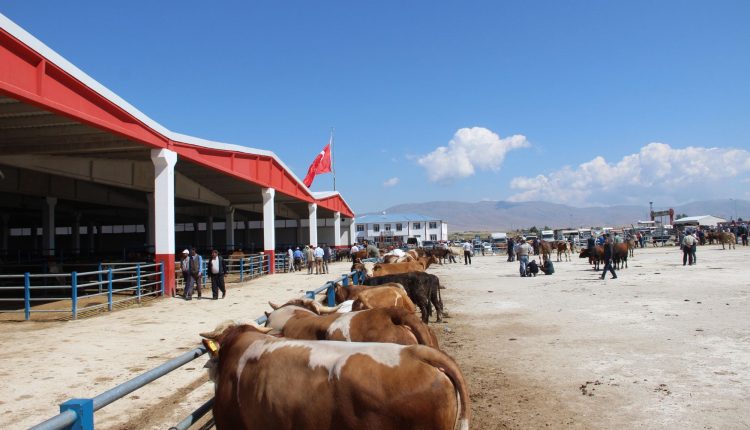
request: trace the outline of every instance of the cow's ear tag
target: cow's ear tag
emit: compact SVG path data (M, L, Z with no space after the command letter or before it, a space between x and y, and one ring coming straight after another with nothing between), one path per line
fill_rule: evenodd
M218 357L219 348L219 344L213 340L211 339L203 339L202 341L204 345L207 349L211 357L214 358Z

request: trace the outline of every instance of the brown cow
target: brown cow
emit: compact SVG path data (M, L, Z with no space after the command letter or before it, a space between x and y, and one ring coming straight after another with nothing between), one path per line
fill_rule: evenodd
M551 258L552 248L552 243L548 242L542 240L538 242L537 249L535 250L535 254L541 254L542 258L542 262L546 261L546 260Z
M307 308L293 304L286 304L277 308L267 316L266 326L273 329L272 333L293 339L318 340L332 340L352 342L375 342L396 343L405 345L420 344L438 348L436 337L426 325L413 313L401 308L394 307L363 310L354 312L319 314ZM319 305L311 299L304 299L314 306Z
M552 244L557 252L557 261L560 262L562 261L561 255L565 256L566 261L570 261L570 254L569 243L566 241L557 241Z
M357 285L351 284L347 286L344 286L340 283L335 283L334 289L335 303L338 304L348 300L356 300L361 292L372 287L364 285ZM403 289L403 285L396 283L388 283L383 286L390 286ZM328 298L324 297L321 299L323 304L326 302Z
M415 261L400 263L384 264L376 263L372 270L372 276L376 277L379 276L412 272L423 272L433 263L437 263L438 261L437 257L433 256L427 257L420 257Z
M622 269L623 263L625 268L629 267L627 261L629 254L629 249L627 243L619 243L613 245L613 262L616 269Z
M392 307L401 307L412 313L416 313L416 307L404 289L400 284L394 284L398 286L387 285L385 286L371 287L361 291L356 297L352 306L352 311L356 311L368 309Z
M724 244L727 244L729 249L736 249L736 237L733 233L729 232L716 232L714 235L714 239L718 241L722 245L722 249L727 249Z
M589 263L594 265L594 270L599 270L599 266L602 261L603 263L604 251L603 246L597 245L593 250L593 254L590 250L586 248L582 248L578 258L589 258Z
M208 364L209 374L215 385L214 418L217 430L304 429L339 429L344 430L375 429L392 430L401 429L468 430L471 416L470 400L467 384L457 364L446 354L436 349L420 345L407 346L391 344L356 343L279 339L262 333L262 329L248 325L234 325L203 335L205 344L212 353Z

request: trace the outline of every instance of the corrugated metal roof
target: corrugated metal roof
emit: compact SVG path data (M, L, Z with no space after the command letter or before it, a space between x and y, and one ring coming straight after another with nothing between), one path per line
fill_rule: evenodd
M393 213L391 214L370 214L357 217L356 223L384 223L407 222L418 222L441 221L439 218L433 217L428 217L420 214L410 213Z

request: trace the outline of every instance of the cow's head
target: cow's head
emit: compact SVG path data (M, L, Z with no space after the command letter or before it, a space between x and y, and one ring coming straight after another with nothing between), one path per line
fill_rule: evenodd
M329 307L317 302L312 299L295 299L289 301L282 305L278 305L273 303L269 301L269 305L275 310L287 306L295 306L303 308L308 310L318 315L322 315L326 314L335 313L340 307L340 305L333 307Z
M579 258L586 258L590 257L590 250L587 248L582 248L579 255Z
M268 328L261 327L254 323L248 324L239 323L235 321L225 321L217 326L212 332L202 333L199 335L203 338L202 342L208 351L210 356L209 360L204 367L208 369L209 378L216 383L218 363L221 345L229 343L237 336L246 332L255 332L261 334L265 334L272 330Z

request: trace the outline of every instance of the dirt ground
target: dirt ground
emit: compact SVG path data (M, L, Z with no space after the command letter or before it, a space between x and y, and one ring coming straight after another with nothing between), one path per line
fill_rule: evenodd
M710 245L698 249L699 265L683 267L677 248L640 249L616 280L600 280L584 260L556 263L556 275L519 278L516 263L507 263L504 256L475 257L473 265L453 264L430 268L445 287L441 296L451 316L442 324L430 324L439 336L442 348L457 359L470 385L473 413L472 429L587 428L641 428L740 429L750 427L750 321L747 310L750 299L749 248L726 251ZM0 413L6 428L26 428L56 414L58 404L71 397L92 397L198 345L198 334L227 319L251 320L267 309L266 300L281 301L323 284L329 277L301 274L282 274L263 278L230 289L225 300L184 302L178 299L158 299L147 304L88 319L65 322L1 323L4 347L0 351ZM166 428L176 423L212 394L200 358L96 413L97 428ZM349 266L342 262L331 269L334 274L346 272Z

